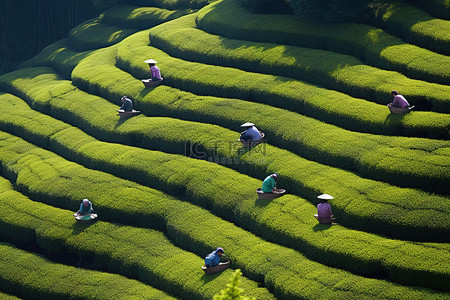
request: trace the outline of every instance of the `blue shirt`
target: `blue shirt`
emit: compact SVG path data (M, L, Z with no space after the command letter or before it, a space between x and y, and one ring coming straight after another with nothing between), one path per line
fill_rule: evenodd
M133 105L131 100L127 98L126 98L123 103L121 107L120 106L120 110L129 111L133 111Z
M218 255L216 250L211 253L205 258L205 265L210 267L218 265L220 262L220 256Z

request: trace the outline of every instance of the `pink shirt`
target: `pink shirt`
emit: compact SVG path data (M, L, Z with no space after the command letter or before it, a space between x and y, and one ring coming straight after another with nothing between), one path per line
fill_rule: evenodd
M323 203L319 203L317 207L318 215L319 219L327 219L331 218L332 213L331 206L329 203L325 202Z
M392 106L404 108L410 106L406 99L401 95L396 95L394 98L393 103L392 101Z
M154 65L155 66L150 67L151 72L152 74L152 78L156 78L160 80L161 80L161 76L160 71L158 67Z

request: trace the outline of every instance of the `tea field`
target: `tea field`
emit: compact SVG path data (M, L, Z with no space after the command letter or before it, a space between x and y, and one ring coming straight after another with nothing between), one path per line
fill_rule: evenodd
M239 0L197 1L160 1L140 1L142 6L118 5L72 29L66 38L50 45L15 71L0 76L0 282L0 299L211 299L225 287L236 269L243 271L240 283L244 296L265 299L449 299L450 285L450 20L447 1L392 2L383 15L374 15L369 23L311 24L293 15L257 14L246 9ZM205 256L217 247L223 247L232 267L216 275L205 275L201 268ZM278 171L278 187L287 189L287 194L274 200L259 200L256 191L266 176ZM335 196L330 202L338 222L330 226L318 223L313 216L321 193ZM249 149L238 141L241 123L252 122L265 133L265 142ZM99 216L96 222L81 224L72 217L84 197L91 200ZM409 114L391 114L386 104L392 101L389 91L396 89L415 107ZM164 78L162 86L145 87L140 80L151 76L146 61L155 58ZM125 94L143 114L130 118L119 118L117 111Z

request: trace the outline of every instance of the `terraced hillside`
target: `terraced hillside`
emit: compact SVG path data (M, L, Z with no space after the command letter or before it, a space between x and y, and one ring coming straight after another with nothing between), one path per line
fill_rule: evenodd
M155 1L160 7L117 6L73 29L66 39L50 45L20 69L0 77L0 246L0 297L31 299L167 299L210 299L226 286L234 269L241 269L243 295L263 299L447 299L450 295L450 140L450 90L450 21L431 16L445 1L433 1L433 5L415 6L395 2L385 16L396 15L395 22L374 15L371 25L355 23L338 25L312 25L290 15L256 15L242 7L239 0L218 0L202 8L171 6L173 2ZM207 277L200 268L205 256L220 245L231 262L231 269ZM268 173L279 172L278 186L288 189L288 194L271 201L259 200L255 192ZM265 134L266 142L247 150L237 141L242 122L253 121ZM331 202L338 223L331 226L316 223L317 194L327 193L336 197ZM407 115L391 115L387 107L392 89L398 89L416 108ZM77 224L72 215L84 197L92 200L100 220L90 224ZM145 59L157 59L164 79L163 85L146 89L140 80L150 76ZM122 95L128 95L143 115L121 120L117 114ZM411 26L411 18L398 13L398 6L403 11L410 9L420 26Z

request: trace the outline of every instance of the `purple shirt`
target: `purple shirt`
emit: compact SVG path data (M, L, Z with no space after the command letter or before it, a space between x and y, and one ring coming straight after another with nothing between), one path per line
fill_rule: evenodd
M393 103L392 101L392 106L403 108L408 107L410 106L406 99L401 95L396 95L394 98Z
M155 65L154 65L150 67L152 79L155 78L159 80L163 79L161 77L161 76L159 68Z
M332 215L331 205L329 203L325 202L323 203L319 203L317 207L318 214L318 218L321 219L330 219Z

